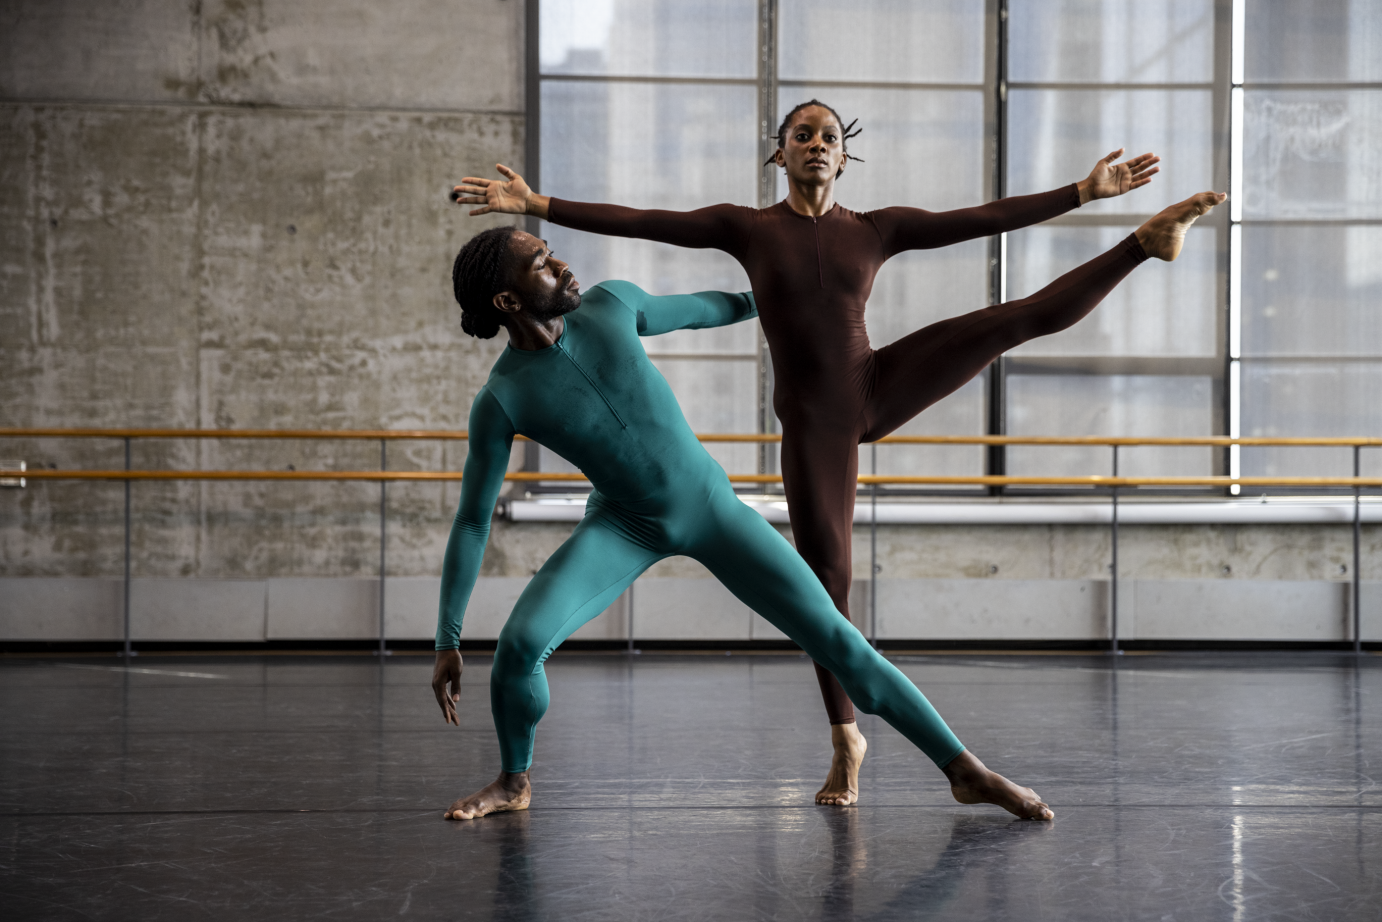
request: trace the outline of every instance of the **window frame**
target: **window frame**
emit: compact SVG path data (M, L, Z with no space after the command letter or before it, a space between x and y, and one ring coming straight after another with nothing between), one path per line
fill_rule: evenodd
M983 92L985 201L1003 197L1008 187L1009 101L1010 91L1171 90L1182 89L1209 90L1211 98L1212 187L1242 191L1242 93L1268 85L1242 83L1244 0L1213 0L1212 79L1207 83L1108 83L1009 81L1009 0L985 0ZM1244 220L1237 209L1217 209L1199 223L1214 233L1214 299L1215 355L1204 358L1131 356L1002 356L985 371L986 435L1007 434L1007 379L1016 374L1207 376L1212 385L1210 435L1238 436L1241 416L1241 227L1278 221ZM757 85L760 163L774 151L778 92L782 86L808 85L806 81L780 79L778 71L779 0L757 0L758 71L756 78L584 77L580 80ZM539 57L541 0L525 0L525 174L533 188L541 188L541 101L543 80L572 80L571 75L542 74ZM772 370L766 343L759 328L756 353L733 357L756 362L758 432L775 433L777 421L771 407ZM878 496L950 495L1091 495L1104 491L1029 487L997 487L960 491L885 486L877 489ZM1006 234L989 238L988 298L991 304L1005 300L1007 264ZM1136 228L1152 212L1132 214L1068 214L1047 222L1053 226L1080 227L1113 226ZM766 208L777 201L775 168L758 167L757 206ZM1238 474L1240 466L1239 449L1214 450L1211 474ZM1008 474L1008 451L998 444L985 451L984 474ZM758 474L778 473L775 447L766 443L758 450ZM1238 488L1142 489L1138 493L1237 494ZM525 468L538 471L538 446L528 443ZM572 492L571 485L530 485L532 492ZM932 85L899 81L864 85L926 89ZM859 86L847 81L810 81L809 86ZM782 493L779 485L750 487L754 493ZM537 232L540 221L529 216L526 227ZM730 356L713 354L704 357L724 360ZM665 358L693 359L681 354ZM1322 82L1310 88L1334 86Z

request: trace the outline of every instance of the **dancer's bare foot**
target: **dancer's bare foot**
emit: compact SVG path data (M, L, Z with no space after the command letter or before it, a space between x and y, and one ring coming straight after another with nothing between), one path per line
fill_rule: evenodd
M501 772L498 779L470 796L455 801L443 815L446 820L468 820L496 812L518 811L527 809L531 799L531 788L529 780L529 772L518 773Z
M867 748L866 740L854 722L831 725L833 750L832 763L823 786L816 795L815 802L819 804L845 806L857 802L859 786L858 780L859 770Z
M1209 213L1212 208L1226 200L1227 194L1211 192L1202 192L1164 209L1145 223L1135 232L1137 239L1148 256L1172 262L1180 253L1187 230L1197 219Z
M979 759L966 750L944 767L943 771L950 782L953 796L962 804L988 803L996 805L1021 818L1037 820L1051 820L1055 813L1029 788L1019 786L985 767Z

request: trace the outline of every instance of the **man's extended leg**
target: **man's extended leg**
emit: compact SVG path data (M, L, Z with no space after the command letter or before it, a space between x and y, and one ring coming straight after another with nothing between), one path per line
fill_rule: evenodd
M838 615L830 599L802 560L770 525L735 497L727 486L710 497L701 519L697 538L681 551L699 560L740 599L798 643L809 656L826 666L839 680L858 709L879 715L922 750L948 777L957 800L967 803L984 802L996 804L1021 817L1048 819L1052 813L1033 792L989 771L968 752L930 703L911 681L876 651L853 625Z
M605 610L648 566L665 555L648 550L602 523L598 515L587 515L566 542L549 558L522 593L500 635L491 672L491 706L500 744L502 771L499 779L477 792L452 804L445 815L450 819L472 819L488 813L527 808L530 795L527 773L531 763L536 725L550 704L544 664L551 652L573 632Z

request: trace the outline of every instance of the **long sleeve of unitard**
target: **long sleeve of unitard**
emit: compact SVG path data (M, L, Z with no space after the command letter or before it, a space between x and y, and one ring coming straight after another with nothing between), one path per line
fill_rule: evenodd
M739 258L747 248L751 223L756 211L742 206L721 204L684 212L652 209L644 210L615 205L571 202L552 197L549 202L548 220L559 225L598 234L652 240L686 248L719 249Z
M468 453L463 472L461 497L443 560L439 616L435 644L436 650L457 649L465 610L478 576L490 529L491 518L506 473L515 429L497 399L486 388L481 390L472 404L468 434Z
M888 257L906 250L936 248L1032 226L1080 207L1078 186L1073 184L1044 193L1003 198L978 206L939 212L907 207L890 207L867 213L877 228Z
M711 291L677 295L659 296L650 295L632 283L615 280L601 283L600 287L612 294L636 314L637 333L641 336L652 336L683 329L704 329L734 324L757 316L757 307L751 292L731 293Z

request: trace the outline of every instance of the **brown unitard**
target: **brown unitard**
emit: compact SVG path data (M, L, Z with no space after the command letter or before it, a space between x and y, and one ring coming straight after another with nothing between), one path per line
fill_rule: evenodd
M877 272L886 260L901 251L939 247L1022 228L1054 217L1080 206L1076 185L1046 193L1002 199L982 206L939 213L898 206L861 214L836 205L821 218L802 216L783 202L763 210L723 204L688 212L644 210L550 199L549 220L558 225L601 234L649 239L685 247L721 249L738 260L749 276L775 371L774 408L782 425L781 464L796 549L820 579L839 611L847 618L851 570L851 536L857 485L858 445L885 436L974 377L1001 354L1030 339L1067 329L1086 315L1146 256L1134 235L1033 295L937 322L878 350L871 348L865 328L865 305ZM853 706L835 678L817 664L817 671L831 723L853 722Z

